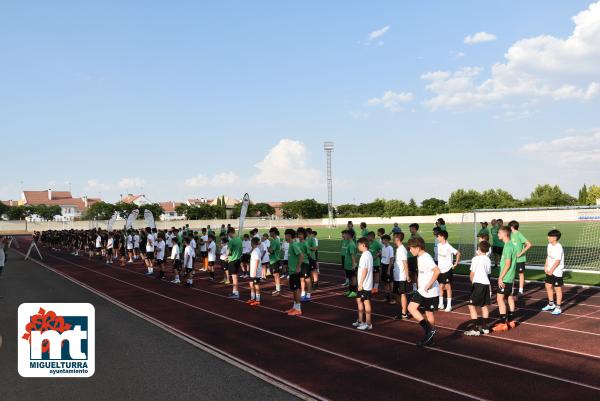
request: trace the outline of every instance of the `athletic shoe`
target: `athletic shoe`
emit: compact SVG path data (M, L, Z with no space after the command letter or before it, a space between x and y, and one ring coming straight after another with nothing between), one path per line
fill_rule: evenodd
M261 305L260 301L253 301L255 302L248 304L252 307L260 306Z
M501 332L508 331L509 329L508 325L505 323L497 323L497 324L493 326L492 331L495 332Z
M389 304L393 305L397 304L397 301L394 299L390 299L389 302Z
M451 312L452 309L451 306L447 306L444 310L446 312Z
M363 331L368 330L372 330L372 325L370 325L366 323L362 323L361 325L357 327L358 330L362 330Z
M147 272L143 274L147 276L153 275L153 273L151 272Z
M422 341L417 342L416 345L419 346L423 346L432 345L433 343L433 339L436 333L436 329L432 329L425 334L425 336Z
M486 328L482 328L478 331L480 331L480 334L485 335L490 333L490 330Z
M466 332L465 330L464 335L469 336L479 336L481 334L479 330L472 329L467 331Z
M372 291L372 295L377 295L379 291L378 288L373 288Z
M287 275L283 275L279 278L283 279L287 279L289 277Z
M225 285L229 285L230 283L230 281L229 280L225 280L224 283Z
M349 295L351 291L349 290L347 291L342 295L347 296Z
M273 296L278 296L280 295L280 291L275 290L276 291L274 291L270 294Z
M228 296L229 299L239 299L239 292L238 294L232 293L231 292Z
M179 280L172 280L171 283L175 284L179 284L182 282Z
M186 282L184 285L186 287L192 287L192 284Z
M356 321L353 323L352 324L353 327L358 327L363 324L362 322L357 320L358 321Z
M438 306L438 310L444 310L444 305L443 303L439 303Z
M307 299L305 295L303 296L301 296L301 302L307 302Z
M356 298L357 294L356 292L352 291L346 296L349 298Z
M346 286L345 287L349 285L349 281L347 278L344 283L343 282L342 286Z
M289 313L293 310L295 309L291 308L289 309L284 311L283 313L289 314L287 313Z
M227 283L225 279L222 280L218 283L222 284L226 284Z
M556 307L551 313L553 315L560 315L562 312L560 307Z
M508 322L508 326L511 330L512 329L516 328L517 325L515 321L510 321Z
M556 305L552 304L553 305L548 304L540 310L545 311L551 311L555 309L556 307Z
M250 304L256 301L254 299L250 299L246 301L246 304Z
M288 316L301 316L302 314L302 312L301 311L296 309L292 309L289 313L288 311Z

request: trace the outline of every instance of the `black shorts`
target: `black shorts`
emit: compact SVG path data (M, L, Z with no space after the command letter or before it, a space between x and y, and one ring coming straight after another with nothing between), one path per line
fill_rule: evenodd
M160 266L164 264L164 260L162 259L157 259L156 262L158 266Z
M229 271L228 267L229 263L228 261L221 260L220 265L221 263L221 268L225 271Z
M418 261L416 257L409 257L408 259L407 257L408 269L410 273L414 273L416 274L418 270Z
M513 287L513 283L504 283L504 288L498 287L497 292L497 294L501 294L505 296L512 296L513 294L514 289Z
M393 288L393 293L396 294L405 294L409 292L409 286L407 281L394 281Z
M503 247L501 246L493 246L492 249L494 254L500 256L501 256L503 251Z
M228 268L229 274L233 275L237 275L240 269L241 261L240 259L237 260L228 262Z
M294 273L289 275L289 287L291 291L295 291L299 289L300 289L300 276L298 273Z
M453 271L452 269L447 272L443 273L440 273L437 280L439 284L451 284L453 279Z
M200 254L200 256L204 258L208 257L208 251L201 251Z
M345 269L345 275L348 280L353 279L351 278L355 277L356 273L354 270L349 270Z
M173 261L173 268L178 270L182 267L182 263L181 259L176 259L174 260Z
M139 245L138 247L134 247L134 250L139 252L139 248L140 250Z
M480 307L490 305L491 302L490 297L490 286L486 284L477 283L472 284L470 296L469 301L469 305Z
M371 290L363 290L357 292L357 298L361 299L362 301L366 301L371 299Z
M259 277L251 277L251 282L252 280L253 284L260 284L261 280L261 278Z
M389 264L386 264L382 263L381 266L381 281L388 283L391 283L392 281L392 275L393 273L391 269L390 270L389 275L388 272Z
M242 254L241 259L242 262L245 263L249 263L250 261L250 254Z
M189 274L193 272L193 268L187 268L185 269L187 274Z
M281 261L276 261L278 262L270 263L269 266L269 271L272 273L270 274L280 273L282 269L282 266Z
M315 259L317 262L319 258L318 257L318 250L316 250L315 253Z
M518 273L524 273L525 271L525 262L517 262L516 265Z
M311 273L312 269L310 265L306 263L303 263L301 267L301 277L305 278L309 278Z
M343 256L341 256L341 265L343 269L345 265L345 257Z
M214 267L215 263L214 261L208 261L208 266L213 267Z
M154 259L154 252L146 252L146 255L147 259L152 260Z
M310 258L309 256L309 265L311 269L311 271L315 269L316 269L316 265L317 263L316 259Z
M373 272L375 273L379 273L381 268L381 266L380 265L376 266L374 264L373 268Z
M433 297L426 297L422 296L419 292L416 292L411 299L411 303L416 303L420 305L420 308L424 309L425 311L434 312L438 310L439 296Z
M561 287L564 285L563 278L564 277L559 277L552 275L547 275L546 273L545 282L545 283L550 284L554 287Z

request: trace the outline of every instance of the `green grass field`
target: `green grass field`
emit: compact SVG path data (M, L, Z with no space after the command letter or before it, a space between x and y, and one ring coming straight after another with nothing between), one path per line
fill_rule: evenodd
M534 246L527 252L528 264L543 266L546 257L547 235L548 231L555 228L561 231L562 235L561 242L565 252L565 261L567 268L581 270L600 271L600 222L587 222L559 222L525 223L521 225L520 230ZM319 259L324 262L331 263L340 263L340 251L341 231L344 227L331 228L323 227L311 227L318 232L319 244ZM468 260L472 258L474 251L474 226L471 222L467 224L448 224L449 242L463 254L463 259ZM580 272L565 272L565 281L573 284L594 285L600 285L600 274ZM434 240L432 232L434 225L421 224L420 232L426 243L426 250L432 254ZM544 280L544 271L529 269L526 274L527 280ZM393 225L374 225L367 227L371 231L375 231L382 226L389 234ZM468 274L468 266L462 264L458 269L457 274ZM402 230L408 235L408 225L401 225ZM355 229L357 230L360 219L355 219Z

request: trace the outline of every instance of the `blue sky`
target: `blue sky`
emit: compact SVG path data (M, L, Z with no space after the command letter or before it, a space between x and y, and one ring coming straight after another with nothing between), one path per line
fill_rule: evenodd
M326 200L322 141L334 140L334 202L367 201L377 197L406 199L446 198L454 188L504 188L523 198L538 183L558 184L575 195L582 183L600 183L600 2L547 0L543 1L467 2L328 1L286 2L148 2L20 2L0 5L0 134L3 143L0 199L16 199L21 189L72 188L74 195L100 196L115 202L121 193L145 193L152 200L159 201L249 193L255 200L272 201L309 197Z

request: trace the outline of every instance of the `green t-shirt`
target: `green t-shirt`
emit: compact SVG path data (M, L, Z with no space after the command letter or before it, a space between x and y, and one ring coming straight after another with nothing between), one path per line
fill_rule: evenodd
M344 266L343 266L345 270L353 270L356 266L353 265L352 256L357 254L357 249L356 244L352 241L348 241L346 249L346 252L344 256Z
M511 243L515 246L517 255L523 250L527 241L527 240L524 236L520 231L516 231L511 233ZM517 263L526 262L526 258L525 254L524 254L516 259Z
M366 229L362 229L361 232L361 237L368 237L368 233L369 233L368 229L364 228Z
M342 239L341 242L340 255L343 257L345 257L347 250L347 246L349 241L345 239Z
M493 226L490 231L491 235L492 245L498 247L503 247L505 243L498 238L498 233L500 228L496 226Z
M478 233L478 236L484 235L485 234L489 236L490 235L490 231L487 227L485 228L481 228Z
M299 268L298 264L301 253L302 255L301 244L298 242L292 241L294 242L289 243L288 256L288 271L290 274L294 274L298 272L297 268Z
M309 262L309 250L307 241L306 240L302 242L299 242L301 251L304 255L304 259L303 263L308 264Z
M306 242L308 249L309 254L311 258L312 259L316 259L316 255L315 251L314 251L309 248L313 248L317 247L316 241L314 237L310 236L305 242Z
M377 256L378 252L380 252L383 248L382 244L378 241L372 241L369 247L369 251L370 251L373 257L373 266L380 266L381 262L381 255Z
M240 238L236 236L237 237L230 238L228 242L229 261L231 262L239 260L241 258L242 250L242 242Z
M279 239L280 238L271 238L270 241L269 254L270 260L270 264L274 264L278 262L280 259L281 247L281 243Z
M518 253L515 246L510 242L504 243L504 246L500 263L500 274L504 269L506 260L512 261L510 267L503 279L503 282L509 284L514 282L515 275L516 271L516 266L517 260L516 256Z

